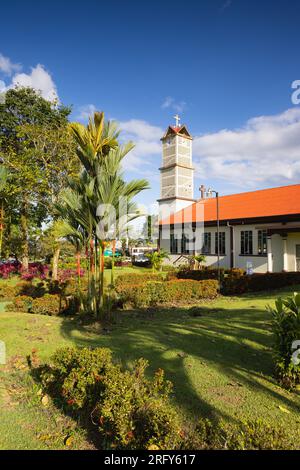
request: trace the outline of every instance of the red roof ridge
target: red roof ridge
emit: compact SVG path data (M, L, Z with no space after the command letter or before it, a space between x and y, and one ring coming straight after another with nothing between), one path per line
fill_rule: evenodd
M269 188L265 188L237 193L221 195L219 195L219 198L231 197L235 197L241 195L251 194L265 191L279 190L279 189L295 187L300 187L300 186L299 182L298 184L294 184L288 185L278 186ZM200 199L195 202L197 202L213 199L211 198L203 198L205 199Z

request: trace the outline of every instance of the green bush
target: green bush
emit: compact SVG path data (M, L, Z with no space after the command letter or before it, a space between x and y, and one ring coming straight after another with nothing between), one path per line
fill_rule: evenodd
M143 284L131 285L123 288L120 294L121 301L123 305L129 304L137 308L144 307L167 304L183 304L194 303L201 299L211 299L216 297L218 293L218 282L214 280L197 281L186 279L187 280L180 279L182 280L175 280L160 282L149 281Z
M43 385L51 393L74 409L81 409L84 407L93 408L99 398L100 392L102 392L104 387L103 382L104 375L113 368L111 350L104 348L91 349L87 348L78 349L72 348L61 348L52 357L50 363L41 368L40 375Z
M276 374L280 383L287 388L291 388L300 383L300 364L296 364L293 360L293 345L294 341L300 340L300 293L295 293L293 296L286 299L279 298L275 303L275 308L268 308L272 315L272 328L274 341L273 346L273 353L275 364L275 368Z
M128 288L127 287L132 285L136 285L147 282L148 281L159 281L163 280L163 274L155 273L151 273L147 272L149 273L131 273L123 274L118 276L115 282L115 286L117 293L122 292L124 288Z
M39 282L35 284L31 281L24 281L16 284L16 287L17 295L24 296L26 296L34 298L42 297L47 291L46 284L45 282Z
M180 434L180 427L178 415L170 405L169 397L172 386L170 382L166 381L162 370L157 371L153 379L148 379L144 376L148 361L141 359L135 363L132 370L123 370L120 365L112 362L111 353L108 349L98 348L93 350L86 348L81 349L69 348L64 348L57 351L48 364L41 367L35 372L39 376L45 390L57 400L61 402L79 417L89 418L97 426L102 442L102 448L133 449L147 449L152 446L162 449L173 449L179 446Z
M123 372L116 366L112 373L104 377L105 390L93 414L93 420L99 423L99 430L108 448L115 447L121 449L147 449L152 446L162 449L174 449L178 445L180 436L180 426L178 416L168 401L172 385L164 379L164 374L162 370L156 372L153 380L145 379L145 370L148 364L145 360L141 359L135 363L132 371Z
M1 283L0 288L0 300L3 301L7 301L12 300L15 296L17 292L17 288L16 287L9 284L3 283Z
M18 311L27 313L47 315L54 316L67 311L67 305L66 300L62 299L59 295L46 294L42 297L33 298L29 296L22 295L15 297L12 303L6 306L6 310L11 311Z
M22 295L15 297L11 303L5 306L5 310L8 311L23 312L27 313L30 311L32 304L33 298L25 295Z
M177 274L177 278L180 279L190 279L198 281L200 280L204 280L213 279L218 280L218 270L213 268L205 267L201 269L197 270L193 270L191 269L187 266L180 269ZM223 279L225 272L229 272L229 270L226 271L224 268L220 268L220 274L221 280Z
M251 275L245 275L239 270L231 270L233 271L226 276L225 274L222 284L222 292L226 295L238 295L247 292L252 292L277 289L287 286L300 284L300 272L291 272L269 273L255 273Z

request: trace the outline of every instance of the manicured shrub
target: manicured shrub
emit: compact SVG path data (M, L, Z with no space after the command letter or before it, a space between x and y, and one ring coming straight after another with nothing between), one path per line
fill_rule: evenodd
M268 307L272 315L273 347L273 353L275 364L275 371L280 384L290 389L300 383L300 362L295 361L295 350L299 348L299 344L293 342L300 341L300 293L295 293L293 296L286 299L279 298L275 303L275 308Z
M37 314L52 316L60 315L66 306L65 302L59 295L55 294L45 294L44 296L39 298L33 299L30 311L30 313Z
M1 283L0 288L0 300L3 301L12 300L15 296L17 292L17 288L16 287L9 284L7 284Z
M208 299L215 298L218 293L218 282L214 280L196 281L187 279L185 280L176 280L157 282L149 281L143 284L132 285L123 288L121 292L119 291L122 304L130 304L135 307L146 307L167 304L183 304L194 303L201 299Z
M39 314L53 316L58 315L61 313L67 313L67 302L58 295L46 294L42 297L33 298L25 295L16 296L12 303L6 306L6 310L11 311L18 311L26 313Z
M155 273L129 273L122 275L118 276L115 282L115 288L117 293L120 293L129 286L136 285L147 282L148 281L161 281L163 278L163 274Z
M222 282L222 292L226 295L236 295L248 292L252 292L277 289L287 286L300 284L300 272L265 273L255 273L251 275L240 275L233 270L232 274L225 276Z
M177 278L180 279L187 279L198 280L196 281L202 280L213 279L218 280L218 270L216 269L205 267L202 269L197 270L193 270L191 269L187 266L180 269L177 274ZM220 270L221 280L223 279L225 271L222 267Z
M12 303L6 305L5 310L7 311L22 312L26 313L30 312L33 300L33 298L25 295L21 295L14 298Z

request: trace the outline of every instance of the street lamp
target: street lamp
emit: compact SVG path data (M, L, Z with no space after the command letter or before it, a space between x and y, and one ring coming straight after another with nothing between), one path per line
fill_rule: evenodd
M216 197L217 218L217 266L218 276L219 290L221 285L220 266L220 241L219 237L220 229L219 210L219 192L211 189L211 187L207 192L211 194L214 193Z

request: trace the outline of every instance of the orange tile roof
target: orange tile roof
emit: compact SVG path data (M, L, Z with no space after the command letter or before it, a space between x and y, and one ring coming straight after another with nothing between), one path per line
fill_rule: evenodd
M234 220L239 219L253 219L267 217L300 214L300 184L254 191L224 196L219 196L219 217L220 221ZM216 198L202 199L182 210L177 212L159 223L164 224L176 224L194 222L212 222L217 220Z

